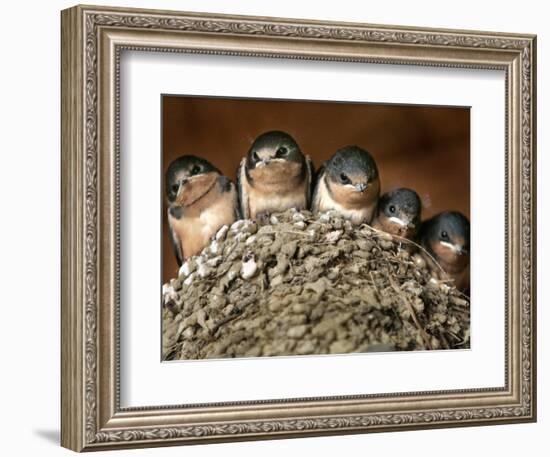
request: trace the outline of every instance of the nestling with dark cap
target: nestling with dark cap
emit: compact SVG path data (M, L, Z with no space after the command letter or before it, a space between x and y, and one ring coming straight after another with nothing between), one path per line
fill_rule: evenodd
M363 223L370 223L375 215L380 189L379 175L376 163L369 152L357 146L347 146L338 150L324 165L318 172L312 200L312 211L316 213L334 210L356 225Z
M386 193L381 196L378 202L377 213L371 225L375 228L391 234L411 240L415 239L417 233L420 227L421 211L422 206L421 201L417 193L413 190L406 188L399 188Z
M207 244L220 227L231 224L238 218L238 199L235 184L205 159L191 155L184 155L173 161L168 167L165 177L165 188L168 204L168 220L172 244L177 261L180 266L185 259L199 253Z
M269 131L258 136L250 147L246 157L242 159L237 174L237 184L242 218L262 220L274 212L281 212L291 208L299 210L308 208L310 203L313 165L310 159L303 154L299 146L292 136L285 132L279 131Z
M447 211L441 213L422 223L419 234L419 239L420 243L437 262L441 266L448 277L454 280L454 285L461 291L466 291L469 287L470 235L470 224L467 218L459 212L455 211ZM427 263L431 265L435 272L438 268L433 265L433 261L428 256L424 256Z

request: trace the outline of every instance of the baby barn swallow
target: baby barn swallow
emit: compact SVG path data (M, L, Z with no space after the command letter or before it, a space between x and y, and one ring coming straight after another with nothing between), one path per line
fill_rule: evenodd
M469 286L470 234L470 224L467 218L461 213L454 211L447 211L437 215L430 219L422 223L419 234L419 239L420 243L439 264L450 278L454 280L455 285L459 290L463 291L467 290ZM426 259L428 263L432 263L430 259Z
M413 190L406 188L399 188L386 193L381 196L378 202L377 213L371 225L375 228L386 232L390 234L395 235L412 240L415 238L420 226L421 206L421 201L417 193Z
M269 131L257 137L250 148L246 157L242 159L237 174L237 182L242 216L246 219L261 219L274 212L281 212L289 208L304 209L309 208L313 167L310 157L304 156L294 138L283 131Z
M168 220L170 233L177 262L180 266L186 258L198 254L208 243L221 226L232 224L238 217L238 200L235 186L228 178L224 176L207 160L191 155L184 155L173 161L168 167L165 177L165 189L168 202Z
M370 153L357 146L347 146L338 150L325 164L318 172L312 203L312 211L316 213L334 210L356 225L363 223L370 223L375 213L380 190L380 183L378 170L375 162Z

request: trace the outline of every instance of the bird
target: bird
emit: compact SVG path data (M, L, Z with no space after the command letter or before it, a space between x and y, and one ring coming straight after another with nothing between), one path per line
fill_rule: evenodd
M357 226L362 223L370 223L375 214L380 191L380 181L378 169L375 161L369 152L355 145L350 145L337 150L334 154L318 171L312 199L312 213L319 213L334 210Z
M418 236L421 246L428 252L429 256L424 255L426 261L434 272L440 271L433 263L434 259L443 270L446 276L454 281L455 287L460 291L467 291L469 287L470 237L470 222L463 214L457 211L444 211L427 220L422 223Z
M311 190L314 171L312 160L303 154L298 144L291 135L282 131L275 130L262 133L253 142L246 156L241 160L237 173L237 184L241 213L243 219L263 220L274 212L281 212L293 208L300 210L308 209L310 204Z
M199 253L208 244L210 240L223 225L230 225L238 219L238 198L235 184L228 178L221 175L220 171L204 158L191 155L182 155L170 163L165 174L165 189L168 206L167 215L171 240L178 265L182 265L184 260Z
M399 188L385 193L379 198L376 215L371 225L375 228L397 236L411 240L415 239L420 227L421 213L422 206L420 198L414 190L406 188Z

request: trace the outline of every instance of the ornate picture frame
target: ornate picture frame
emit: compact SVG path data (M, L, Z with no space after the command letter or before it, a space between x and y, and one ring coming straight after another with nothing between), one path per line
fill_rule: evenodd
M62 11L62 290L62 424L61 445L76 451L322 435L536 421L536 105L536 36L528 35L372 25L85 6L78 6ZM506 155L505 187L506 213L506 262L505 387L494 388L256 401L123 409L120 405L119 326L119 186L119 125L120 55L125 50L266 57L498 70L505 71Z

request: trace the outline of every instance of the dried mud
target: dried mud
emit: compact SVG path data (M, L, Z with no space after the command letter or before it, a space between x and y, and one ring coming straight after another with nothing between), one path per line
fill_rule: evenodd
M365 225L356 227L336 215L328 213L316 217L305 211L290 211L272 216L263 226L247 221L238 221L230 227L221 228L212 244L182 266L179 276L163 286L163 357L167 360L319 354L383 351L466 348L470 345L470 300L456 290L450 282L433 279L442 275L430 270L419 260L418 247L404 240L399 240Z

